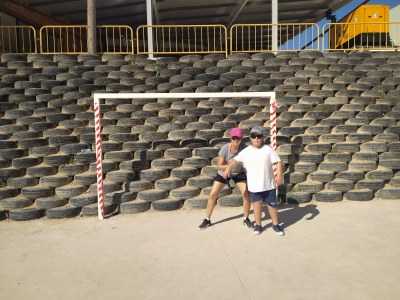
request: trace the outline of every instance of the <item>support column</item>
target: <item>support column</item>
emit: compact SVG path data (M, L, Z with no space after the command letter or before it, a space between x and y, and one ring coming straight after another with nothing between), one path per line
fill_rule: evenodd
M149 52L151 53L148 56L149 60L153 58L153 53L152 55L153 49L153 31L152 27L148 27L147 30L148 51ZM153 25L152 14L153 10L152 9L152 0L146 0L146 4L147 20L147 26L151 26Z
M87 45L88 53L91 54L95 54L96 52L96 0L87 0Z
M272 4L271 9L271 23L275 25L273 26L272 27L272 49L275 53L277 51L278 47L278 4L278 0L271 0Z

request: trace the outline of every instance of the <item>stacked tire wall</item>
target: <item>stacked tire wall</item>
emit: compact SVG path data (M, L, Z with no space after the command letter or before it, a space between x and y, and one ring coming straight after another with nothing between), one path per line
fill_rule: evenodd
M298 203L313 201L366 201L374 198L400 199L400 104L400 56L395 52L377 52L331 53L308 52L304 53L269 53L223 55L191 55L161 58L156 61L133 55L40 55L1 54L0 72L0 219L27 220L46 217L51 219L97 215L96 171L94 147L94 116L91 96L93 92L133 92L137 93L274 91L281 106L278 110L278 151L285 165L285 184L280 187L280 196L285 202ZM183 207L204 209L216 170L216 158L219 147L228 141L229 129L237 126L242 128L247 137L252 126L269 126L269 99L250 98L214 99L106 99L101 106L102 124L105 212L137 213L149 210L174 210ZM240 206L242 201L239 190L226 188L222 192L218 201L221 206Z

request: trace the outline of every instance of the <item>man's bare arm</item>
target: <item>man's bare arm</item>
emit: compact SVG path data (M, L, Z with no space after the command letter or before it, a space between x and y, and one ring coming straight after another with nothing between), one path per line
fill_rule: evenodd
M276 185L278 186L284 183L283 176L283 165L281 161L280 161L275 164L277 172Z
M231 171L239 162L238 163L235 159L231 159L226 166L226 167L223 173L222 177L227 178L229 178L231 173Z

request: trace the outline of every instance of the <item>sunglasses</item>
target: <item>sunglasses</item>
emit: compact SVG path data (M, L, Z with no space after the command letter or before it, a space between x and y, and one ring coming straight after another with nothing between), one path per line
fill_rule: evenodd
M232 140L237 141L243 139L240 137L233 136L235 137L231 137Z
M249 136L253 139L262 139L263 137L263 135L257 134L252 134Z

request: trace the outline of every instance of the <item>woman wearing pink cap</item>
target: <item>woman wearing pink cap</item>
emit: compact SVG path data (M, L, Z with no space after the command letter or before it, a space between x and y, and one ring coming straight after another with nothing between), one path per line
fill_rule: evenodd
M232 159L242 150L247 147L242 141L243 134L241 128L233 128L230 133L230 142L222 146L218 154L218 158L217 167L218 169L208 200L206 212L206 217L199 226L199 229L204 229L211 225L210 217L216 204L219 192L228 184L231 178L239 189L243 197L243 213L244 211L243 225L251 228L252 224L249 219L249 214L251 202L247 187L247 177L242 166L232 169L229 178L222 177L224 171Z

